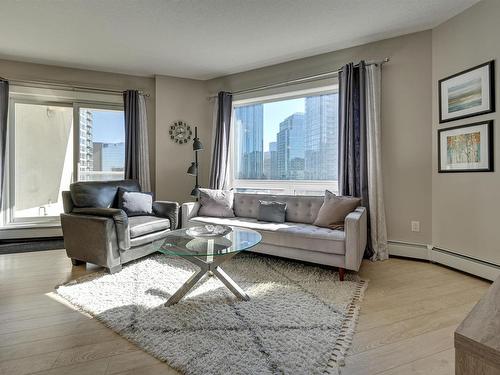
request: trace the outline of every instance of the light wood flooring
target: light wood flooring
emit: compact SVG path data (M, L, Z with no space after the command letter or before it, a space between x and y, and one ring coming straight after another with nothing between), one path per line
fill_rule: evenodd
M18 375L35 373L41 375L70 374L74 375L135 374L176 374L167 365L153 358L96 321L76 311L50 295L56 285L96 270L95 267L73 267L62 249L35 253L0 255L0 374ZM341 375L454 374L453 331L488 288L490 283L438 265L396 258L383 262L364 262L359 274L370 281L363 303L357 332Z

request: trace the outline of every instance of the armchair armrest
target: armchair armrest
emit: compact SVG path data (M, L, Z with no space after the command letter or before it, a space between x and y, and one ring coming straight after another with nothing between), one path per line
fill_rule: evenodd
M345 245L345 260L346 268L351 270L358 271L363 258L367 242L367 215L365 207L358 207L356 210L348 214L345 219L345 236L346 240Z
M119 248L123 250L126 250L130 248L130 237L129 232L128 217L124 211L120 209L112 208L73 208L72 214L94 216L112 218L115 224Z
M177 229L178 223L179 209L179 205L177 202L163 201L154 201L153 204L153 211L156 216L167 218L170 220L171 230Z
M186 228L187 226L188 221L192 218L197 216L199 208L200 208L200 203L198 202L187 202L182 204L181 208L182 228Z

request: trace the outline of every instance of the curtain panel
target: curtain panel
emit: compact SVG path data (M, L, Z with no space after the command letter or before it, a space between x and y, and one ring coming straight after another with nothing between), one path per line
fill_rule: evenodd
M217 114L215 117L214 132L215 133L210 174L210 178L209 185L211 189L224 189L227 183L228 163L229 146L232 108L232 94L228 92L219 92L216 100L215 107Z
M9 100L9 85L8 81L0 80L0 206L1 208L4 196L5 167L6 149L7 127L8 102Z
M123 93L125 122L125 179L131 179L138 180L143 191L151 191L149 163L149 153L147 129L147 120L145 100L144 96L140 94L137 90L128 90Z
M340 72L339 77L339 188L340 194L362 198L362 205L366 207L368 215L368 242L365 256L375 259L387 259L387 241L381 163L380 118L380 67L373 64L367 66L363 60L356 66L352 63L345 65Z

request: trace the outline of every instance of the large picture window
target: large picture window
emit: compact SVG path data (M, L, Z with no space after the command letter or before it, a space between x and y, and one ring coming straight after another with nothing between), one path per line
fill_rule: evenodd
M233 119L232 174L232 185L239 191L272 193L322 195L326 188L336 191L338 176L338 93L335 86L320 91L304 94L292 93L265 100L235 102Z

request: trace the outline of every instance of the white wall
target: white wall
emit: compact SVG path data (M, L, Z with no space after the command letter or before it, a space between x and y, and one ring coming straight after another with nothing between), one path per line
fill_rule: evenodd
M192 127L194 139L194 127L198 126L198 135L206 150L199 152L200 176L200 185L207 186L208 182L211 147L212 120L211 115L211 104L208 99L208 93L204 81L162 76L156 76L156 117L157 121L156 132L156 199L183 202L193 200L189 195L195 184L195 178L185 173L195 157L192 148L192 140L186 144L177 144L172 141L168 132L170 127L175 121L182 120Z
M500 142L500 132L499 97L498 93L500 64L500 44L498 38L500 34L500 0L483 0L457 16L435 28L432 33L432 58L433 76L432 97L433 119L432 138L433 142L432 153L432 188L433 244L437 247L500 265L500 232L499 228L500 198L500 154L498 146ZM437 80L488 61L496 59L496 113L470 118L439 125L438 112ZM491 173L465 173L441 174L437 173L437 129L480 121L487 119L494 119L494 146L496 171Z

